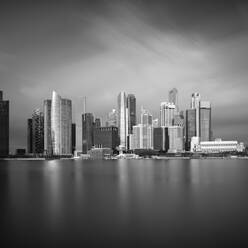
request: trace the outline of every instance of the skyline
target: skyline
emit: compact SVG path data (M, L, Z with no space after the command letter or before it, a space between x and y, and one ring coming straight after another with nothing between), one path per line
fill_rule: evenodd
M194 92L198 92L203 96L203 100L209 100L212 104L212 113L214 136L228 140L235 139L248 143L247 131L248 123L248 114L246 93L248 89L247 54L248 28L248 8L244 1L187 1L183 3L175 1L97 1L83 3L78 2L72 3L61 2L60 4L46 2L40 3L3 3L0 12L0 26L2 31L0 35L0 80L5 99L10 101L10 151L26 146L26 121L35 108L41 108L44 99L50 98L50 92L54 89L73 102L73 120L77 125L77 137L81 137L81 115L83 111L83 97L87 95L87 112L92 112L97 117L104 117L113 108L117 109L116 97L121 90L135 94L137 101L137 111L142 105L152 113L154 117L158 117L160 102L168 101L168 91L175 87L179 92L179 108L184 110L190 107L190 95Z

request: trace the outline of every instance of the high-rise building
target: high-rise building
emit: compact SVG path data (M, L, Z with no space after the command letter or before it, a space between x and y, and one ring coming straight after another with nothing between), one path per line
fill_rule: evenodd
M133 126L136 125L136 99L134 94L128 94L127 99L128 116L128 134L132 134Z
M153 149L153 134L152 119L152 115L146 110L142 108L141 113L141 124L140 124L133 126L133 135L131 135L130 147L131 147L134 149Z
M71 139L72 149L72 153L73 155L76 149L76 124L74 123L72 123L71 130Z
M196 135L194 136L200 137L200 101L201 97L199 93L194 93L192 94L191 103L191 109L195 109L196 111Z
M96 128L101 127L101 119L100 118L96 118L95 121L95 126Z
M71 136L72 114L72 107L71 100L67 99L64 99L54 91L53 91L52 95L51 114L51 134L52 140L53 154L56 155L67 155L71 154L72 148L71 140L72 140Z
M166 102L162 102L160 105L160 126L163 126L168 127L173 125L173 121L176 111L176 106L172 103Z
M110 148L114 150L119 146L118 128L116 127L110 126L112 127L99 127L94 129L94 144L95 148Z
M33 123L31 118L27 120L27 153L33 153Z
M212 132L211 131L211 106L210 102L206 101L201 101L200 104L200 141L211 141L212 137L211 136Z
M107 117L106 126L108 127L112 126L117 127L117 112L114 108L111 112L110 111Z
M44 100L43 106L44 110L44 153L48 155L52 155L53 148L52 145L52 141L51 124L51 113L52 101L49 99L45 100Z
M128 147L127 143L128 129L128 122L129 124L128 116L127 101L125 92L120 92L118 96L118 128L120 139L120 146L125 149L129 148Z
M93 134L94 128L94 117L92 113L84 113L82 116L82 152L83 154L87 154L87 152L91 149L94 144Z
M169 128L168 126L169 143L169 152L171 153L182 152L184 149L183 129L183 127L177 126L170 126Z
M0 91L0 156L8 156L9 152L9 101L3 100L3 93L4 92Z
M179 112L178 99L178 90L175 88L174 88L170 90L169 93L169 102L174 104L175 106L176 111L177 113Z
M167 152L169 148L169 143L168 128L166 127L154 127L153 130L153 149L155 150Z
M191 138L196 136L196 109L190 109L186 110L186 144L185 144L187 152L188 151L190 151Z
M40 109L35 109L32 115L32 150L34 154L42 154L44 151L44 117L43 112L40 111Z

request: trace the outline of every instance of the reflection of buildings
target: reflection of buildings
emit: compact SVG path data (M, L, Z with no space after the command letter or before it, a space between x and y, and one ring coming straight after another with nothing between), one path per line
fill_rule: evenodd
M0 91L0 156L7 156L9 153L9 101L7 101L3 100L3 93L4 92Z

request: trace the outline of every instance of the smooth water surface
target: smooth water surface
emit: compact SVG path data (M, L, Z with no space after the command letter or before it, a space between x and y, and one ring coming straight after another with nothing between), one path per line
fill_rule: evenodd
M25 247L95 247L233 247L248 246L248 162L244 160L129 160L107 161L58 160L50 161L0 161L0 204L1 236L6 246Z

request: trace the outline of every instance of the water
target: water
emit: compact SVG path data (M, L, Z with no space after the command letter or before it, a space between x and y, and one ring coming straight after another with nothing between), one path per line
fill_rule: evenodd
M219 160L132 160L106 161L0 161L0 201L1 239L8 247L12 246L19 247L89 247L225 247L248 247L248 163L244 160Z

